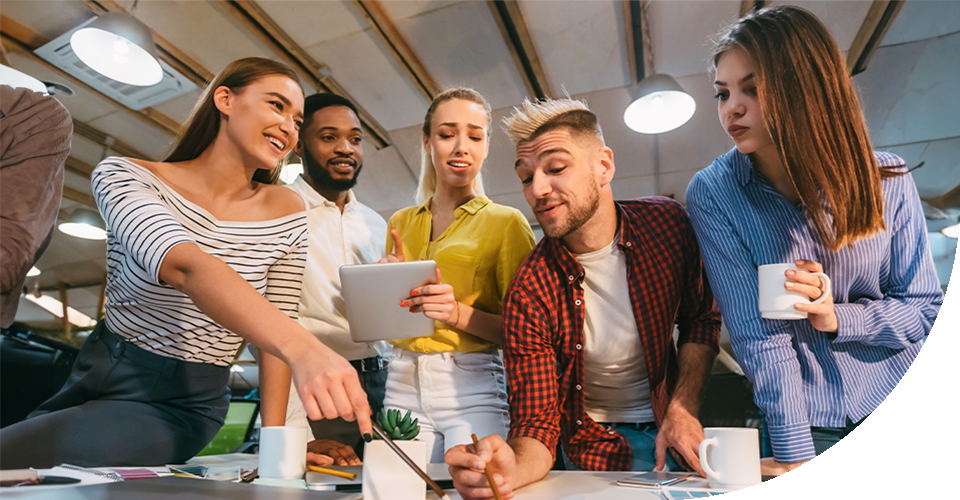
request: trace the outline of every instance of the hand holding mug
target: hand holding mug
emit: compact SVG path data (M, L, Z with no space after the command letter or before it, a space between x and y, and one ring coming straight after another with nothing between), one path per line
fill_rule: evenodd
M838 320L835 312L833 299L829 283L814 273L823 273L823 269L820 263L809 260L796 260L797 270L789 270L785 271L786 281L784 285L786 290L800 293L810 298L814 303L808 303L799 302L795 304L795 310L807 312L807 318L815 329L825 332L838 332ZM816 302L825 295L824 301Z

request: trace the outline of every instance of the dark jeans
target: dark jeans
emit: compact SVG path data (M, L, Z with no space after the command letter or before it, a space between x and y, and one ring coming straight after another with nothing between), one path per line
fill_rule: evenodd
M936 387L930 377L930 371L925 362L910 381L889 399L860 421L855 423L848 418L846 427L812 427L813 443L818 457L812 462L814 471L853 470L855 450L861 467L872 463L885 462L923 462L945 460L953 460L953 450ZM770 441L764 425L764 456L770 456Z
M31 413L26 420L0 430L0 468L47 468L64 463L85 466L159 465L182 463L195 455L213 438L223 424L229 405L228 368L207 364L187 362L151 353L127 342L105 328L102 321L83 345L68 380L60 391Z
M349 422L341 418L327 420L309 421L315 439L327 439L334 440L347 445L353 447L359 458L363 458L364 443L356 422ZM382 370L362 372L358 369L360 383L367 395L369 404L374 415L382 408L385 395L385 387L387 376L387 370L385 365Z

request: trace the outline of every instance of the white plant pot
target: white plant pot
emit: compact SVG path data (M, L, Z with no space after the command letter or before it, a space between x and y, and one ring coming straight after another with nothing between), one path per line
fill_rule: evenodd
M365 500L425 500L426 486L422 478L411 468L383 440L374 440L365 444L362 479L362 490ZM422 470L426 470L427 455L426 442L415 441L395 441L399 448L405 452Z

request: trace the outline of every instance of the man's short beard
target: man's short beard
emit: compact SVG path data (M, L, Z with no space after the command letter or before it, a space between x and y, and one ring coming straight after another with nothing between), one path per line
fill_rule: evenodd
M317 187L327 188L341 192L349 190L356 185L358 176L362 168L362 163L358 163L352 177L344 180L339 179L335 179L330 175L329 171L322 167L312 156L305 146L303 149L304 155L302 159L305 172Z
M545 235L551 238L561 239L573 232L578 230L594 216L599 207L599 190L595 184L591 184L591 190L585 204L577 206L570 205L570 215L566 223L550 229L545 226L541 225Z

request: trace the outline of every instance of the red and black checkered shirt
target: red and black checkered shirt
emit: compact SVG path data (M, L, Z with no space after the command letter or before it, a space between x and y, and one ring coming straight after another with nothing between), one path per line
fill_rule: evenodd
M618 433L602 428L585 413L581 387L584 383L583 351L584 295L581 285L585 271L559 239L544 238L521 266L507 292L503 310L503 350L510 396L510 438L529 437L541 442L553 453L560 438L565 452L573 464L582 469L606 471L629 470L633 456L627 439ZM679 329L679 345L690 342L719 347L720 315L707 282L693 230L685 212L680 204L669 198L654 197L617 202L620 240L617 245L626 258L630 298L645 354L654 416L658 426L662 420L678 377L677 353L672 336L675 322Z

